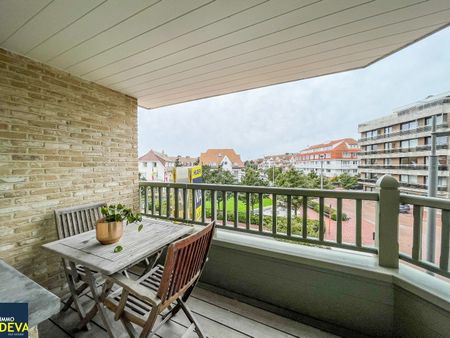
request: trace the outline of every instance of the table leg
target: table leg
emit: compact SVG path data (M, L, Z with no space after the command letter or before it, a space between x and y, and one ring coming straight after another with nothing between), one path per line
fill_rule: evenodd
M76 287L76 271L72 271L75 266L73 263L67 262L63 259L63 265L64 271L67 281L71 296L68 301L68 303L71 299L76 309L81 321L86 317L85 311L78 297L79 293ZM90 330L92 328L88 322L81 327L86 327L87 330ZM69 271L68 263L71 267L71 271Z
M112 330L112 326L107 316L106 310L103 304L102 305L101 297L98 292L96 287L95 278L92 272L89 268L86 267L86 275L88 283L92 293L92 296L95 302L94 307L90 312L89 315L90 315L92 314L90 313L95 311L94 316L97 311L98 311L108 333L109 337L114 338L114 336Z
M152 270L155 265L159 259L163 251L163 249L162 249L150 257L145 259L146 263L146 267L144 271L141 275L142 276L146 274L151 270Z

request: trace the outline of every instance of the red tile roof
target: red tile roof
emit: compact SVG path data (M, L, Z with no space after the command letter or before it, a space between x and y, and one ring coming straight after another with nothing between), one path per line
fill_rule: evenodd
M232 149L209 149L200 155L200 161L199 161L201 165L219 165L222 161L225 156L229 158L232 163L232 167L244 167L244 164L239 155Z
M137 159L141 162L160 162L164 165L166 162L170 162L171 161L169 157L166 155L162 153L157 152L153 150L150 150L144 155L138 158L140 159Z
M301 150L300 152L307 151L305 150L310 150L332 146L342 142L349 144L357 144L357 142L355 139L351 138L343 138L341 139L333 140L326 143L319 144L313 145Z

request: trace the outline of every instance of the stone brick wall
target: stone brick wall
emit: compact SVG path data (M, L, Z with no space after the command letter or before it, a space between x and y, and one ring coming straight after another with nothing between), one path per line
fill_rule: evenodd
M137 103L136 99L73 76L67 73L0 49L0 259L4 260L40 284L58 293L64 283L58 258L41 249L41 244L57 239L53 213L54 209L97 201L120 202L138 208L137 117Z

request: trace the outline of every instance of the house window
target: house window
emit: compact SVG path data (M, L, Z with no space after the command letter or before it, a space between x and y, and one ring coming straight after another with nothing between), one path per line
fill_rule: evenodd
M446 136L439 136L437 137L436 138L436 145L447 145L448 143L448 137ZM431 137L425 137L425 145L431 145Z
M439 136L437 137L436 138L436 145L447 145L448 143L448 137L446 136Z
M446 177L439 177L438 180L438 186L441 187L447 187L448 182L448 178Z
M417 176L411 175L400 175L400 182L404 183L413 184L417 184L418 180L417 181Z
M438 114L440 115L436 115L436 124L438 125L443 123L444 119L444 118L443 114ZM425 118L425 125L427 126L431 126L432 124L432 116Z
M392 142L388 142L384 144L384 148L385 150L389 150L392 149Z
M391 134L393 130L392 126L388 127L385 127L384 130L384 134L387 135Z
M392 159L390 158L385 158L384 161L384 165L391 165L392 163Z
M418 141L417 139L411 139L409 140L405 140L401 141L401 148L413 148L417 147Z
M400 126L401 131L412 130L417 128L417 121L410 121L408 122L402 123Z
M366 137L368 138L372 138L376 137L378 133L377 130L374 130L366 132Z

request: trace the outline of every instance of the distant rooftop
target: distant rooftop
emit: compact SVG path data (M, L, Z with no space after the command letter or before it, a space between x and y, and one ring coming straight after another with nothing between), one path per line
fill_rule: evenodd
M332 140L331 141L324 143L313 145L308 147L301 150L300 153L308 151L317 150L317 151L324 150L328 150L334 148L339 145L339 144L344 143L351 145L356 145L357 143L356 139L350 138L344 138L340 139Z
M205 165L216 165L220 164L225 156L232 162L233 167L244 167L244 164L240 157L240 155L235 152L234 149L209 149L200 155L200 164Z

